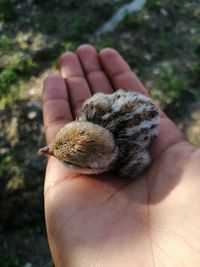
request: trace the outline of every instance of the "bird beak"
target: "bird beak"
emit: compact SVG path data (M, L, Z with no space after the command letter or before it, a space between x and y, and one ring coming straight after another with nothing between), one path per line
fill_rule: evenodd
M48 145L44 147L40 149L39 148L39 153L48 155L53 156L54 156L54 154L52 150L51 151Z

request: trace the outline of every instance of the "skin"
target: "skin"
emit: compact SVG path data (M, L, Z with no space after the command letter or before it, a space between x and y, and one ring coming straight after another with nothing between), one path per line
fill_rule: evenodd
M199 162L200 154L200 149L189 143L171 120L161 111L160 133L151 145L151 154L153 161L148 170L135 181L125 180L106 174L93 176L70 173L55 157L49 157L46 173L44 193L45 201L45 213L48 238L51 252L56 267L88 267L120 267L124 266L129 267L180 267L188 266L193 267L200 266L200 166ZM59 129L66 123L73 120L80 112L80 107L83 101L94 93L101 91L111 93L118 88L130 89L147 94L142 84L119 54L113 49L104 49L98 53L91 45L81 45L75 53L68 52L60 57L60 73L47 77L44 83L43 100L44 124L47 143L51 142Z

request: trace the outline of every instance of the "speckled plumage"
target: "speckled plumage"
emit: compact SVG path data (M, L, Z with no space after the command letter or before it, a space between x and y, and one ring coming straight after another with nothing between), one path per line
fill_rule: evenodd
M54 141L49 147L55 156L66 163L70 167L78 172L89 173L98 173L110 170L114 171L122 177L137 177L147 167L150 162L150 158L148 148L151 141L158 133L159 113L150 98L139 93L133 92L127 92L119 90L114 93L109 95L108 94L98 93L85 101L82 108L82 115L76 121L66 125L57 135Z

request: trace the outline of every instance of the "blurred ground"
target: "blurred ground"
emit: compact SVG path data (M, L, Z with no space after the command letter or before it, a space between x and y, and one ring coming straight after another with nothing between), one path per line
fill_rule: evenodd
M1 215L0 232L0 267L34 267L51 266L51 260L47 243L44 222L43 199L43 184L45 165L45 159L38 156L37 151L45 142L43 136L41 105L40 101L43 79L50 73L55 71L58 57L61 53L67 50L74 50L80 44L90 42L99 49L109 46L116 48L121 52L132 68L139 76L152 96L164 109L186 135L191 142L200 145L200 92L199 88L200 70L199 56L200 52L200 4L198 0L188 2L184 0L168 1L148 0L144 8L139 12L127 15L125 19L111 32L96 36L96 32L121 6L130 1L66 0L43 1L39 0L0 0L0 130L0 211Z

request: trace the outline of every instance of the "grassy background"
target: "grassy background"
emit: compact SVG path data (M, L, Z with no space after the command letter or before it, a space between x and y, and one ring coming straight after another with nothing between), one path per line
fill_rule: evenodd
M139 12L127 15L112 32L95 37L95 33L103 23L107 21L118 8L129 1L67 0L54 0L50 1L34 0L0 0L0 147L0 209L1 213L0 236L0 266L5 267L23 266L28 267L44 266L51 262L45 233L42 196L45 159L38 158L36 150L44 144L42 124L42 117L40 101L42 82L46 74L55 70L58 56L66 50L75 50L78 45L90 42L96 46L98 50L108 46L113 47L120 51L131 67L139 76L152 96L188 135L193 142L200 144L200 140L191 133L190 123L199 119L199 89L200 65L199 61L200 47L200 6L199 1L148 0L144 8Z

